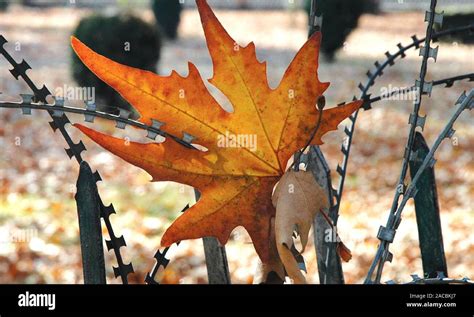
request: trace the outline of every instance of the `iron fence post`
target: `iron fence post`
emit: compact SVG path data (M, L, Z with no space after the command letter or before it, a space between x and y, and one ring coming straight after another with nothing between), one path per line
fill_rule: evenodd
M228 265L226 254L225 246L221 246L217 239L213 237L204 237L203 241L206 263L207 270L208 274L208 284L231 284L231 280ZM200 197L200 193L196 190L195 191L196 202Z
M418 182L418 186L419 190L414 199L419 239L423 268L425 277L430 278L436 278L441 271L445 276L448 276L446 260L444 250L443 240L438 199L434 169L434 166L426 168ZM429 149L422 134L417 131L414 142L413 150L416 154L414 160L410 161L410 174L412 179L417 172L429 151Z
M77 182L77 192L75 196L77 205L82 258L84 281L85 284L106 284L104 255L100 217L100 207L98 198L98 194L95 177L86 161L80 162L80 170Z
M313 221L314 235L314 240L316 251L320 284L344 284L344 277L340 258L337 251L337 236L321 213L317 213ZM313 174L317 182L323 187L327 194L330 205L329 216L336 225L337 222L337 211L334 207L333 190L331 182L330 171L323 154L318 146L312 146L309 151L308 168Z

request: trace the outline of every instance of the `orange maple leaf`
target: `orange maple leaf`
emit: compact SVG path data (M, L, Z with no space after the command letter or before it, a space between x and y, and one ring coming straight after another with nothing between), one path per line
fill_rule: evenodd
M317 122L318 112L315 103L328 87L330 83L321 83L317 78L318 61L321 33L315 33L303 46L290 64L277 88L272 90L267 83L266 63L258 62L253 42L245 47L238 46L222 26L205 0L196 0L214 70L214 77L208 81L225 94L234 107L232 113L223 110L207 89L195 65L189 63L189 74L184 78L174 71L168 76L159 76L151 72L122 65L96 53L73 37L72 46L78 56L91 71L122 95L141 114L140 121L150 126L152 119L167 123L161 129L173 135L181 135L185 132L197 137L197 143L207 148L206 152L186 148L172 141L145 144L133 142L127 143L120 139L97 132L79 124L74 125L101 146L130 163L144 169L153 177L153 181L173 181L189 185L198 189L202 195L198 202L177 219L167 230L162 238L162 246L168 246L177 241L214 235L224 245L236 226L243 226L248 232L260 257L264 262L269 256L270 219L276 214L271 199L272 189L285 170L286 163L293 153L303 147ZM311 144L322 144L321 137L330 130L336 130L339 123L361 106L360 100L324 111L321 125ZM254 149L244 145L242 137L233 139L234 146L223 146L217 141L224 136L243 136L254 137L258 144Z

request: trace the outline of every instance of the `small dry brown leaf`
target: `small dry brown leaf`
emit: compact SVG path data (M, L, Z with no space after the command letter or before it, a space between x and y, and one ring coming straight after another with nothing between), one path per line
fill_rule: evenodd
M341 240L338 244L337 249L337 251L339 255L343 261L348 262L352 259L352 254L350 249L346 247L344 243Z
M277 185L272 198L272 202L276 209L275 228L275 232L276 244L279 256L289 277L293 280L295 284L302 284L306 283L306 279L299 269L298 264L290 250L294 242L292 236L295 229L299 234L302 247L301 253L303 252L307 243L310 229L315 214L323 208L328 208L329 204L326 194L322 187L316 181L311 172L289 170L283 176Z

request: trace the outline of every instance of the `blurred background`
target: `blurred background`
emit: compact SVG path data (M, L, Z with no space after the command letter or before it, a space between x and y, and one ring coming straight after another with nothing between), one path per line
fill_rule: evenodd
M0 32L9 42L4 46L18 62L24 58L33 68L28 74L40 87L43 83L56 95L66 95L69 88L90 87L102 111L117 112L117 107L134 109L91 74L72 53L68 40L73 33L96 51L122 63L168 75L173 69L185 76L188 60L196 64L204 78L212 77L212 66L194 1L155 0L151 1L0 0ZM36 113L30 117L22 116L20 111L0 109L0 283L83 283L76 208L74 198L78 166L64 154L65 141L48 127L49 119L47 113ZM412 108L412 101L388 100L374 104L374 110L360 113L339 220L339 234L353 254L353 260L342 265L347 283L362 283L379 243L376 237L379 226L386 222L399 172L408 129L407 121ZM409 44L414 33L423 38L425 33L424 12L429 6L429 1L386 0L322 0L324 40L319 70L319 80L332 82L325 96L329 106L352 99L353 95L359 95L358 84L366 80L366 74L376 60L383 61L386 50L395 53L397 43ZM118 214L110 217L117 236L124 234L128 247L121 249L125 262L132 261L136 273L129 276L132 283L142 283L155 262L153 255L159 246L161 235L186 204L195 202L192 188L174 183L151 183L147 173L124 162L82 137L88 149L84 157L103 176L99 188L105 204L113 202ZM437 155L436 173L448 270L451 277L474 276L474 130L472 113L465 112L456 124L456 139L444 141ZM309 1L293 0L208 0L218 17L231 36L242 46L254 40L259 60L267 60L269 82L273 88L278 84L286 68L307 37ZM409 204L404 212L404 218L391 249L394 255L393 263L387 263L382 280L409 281L412 273L423 275L413 205ZM206 283L207 279L202 240L184 241L169 252L171 263L160 276L163 283ZM429 63L428 81L474 72L474 36L467 36L444 39L440 44L438 63ZM450 89L435 87L431 98L424 98L422 112L428 116L424 134L429 144L433 142L454 109L453 105L462 91L472 89L472 82L460 82ZM257 258L246 231L237 227L227 246L227 254L233 283L252 283ZM379 95L384 89L410 87L418 76L421 59L416 51L410 51L405 58L388 70L372 89L372 95ZM438 8L446 13L444 28L474 22L474 5L471 0L441 1ZM0 57L0 90L2 99L18 99L19 93L31 93L26 85L10 76L8 63ZM333 171L341 159L339 149L344 137L342 124L339 131L326 136L322 148ZM131 129L116 131L111 124L97 119L94 128L143 142L143 135ZM309 282L319 283L314 247L309 244L304 255L307 263ZM112 270L115 261L111 253L106 253L108 283L117 283ZM80 97L73 94L68 103L81 105ZM82 136L70 127L71 133L77 141ZM70 115L77 123L83 119Z

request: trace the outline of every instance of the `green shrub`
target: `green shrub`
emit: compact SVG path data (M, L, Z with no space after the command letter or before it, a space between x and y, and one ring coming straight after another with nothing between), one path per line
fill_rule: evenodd
M345 40L352 30L356 28L358 23L359 18L367 7L367 3L366 0L318 0L319 7L317 10L318 14L322 12L323 18L322 32L323 36L321 46L321 50L329 60L333 60L336 51L343 46ZM305 7L309 17L311 5L311 0L306 0Z
M151 71L156 71L156 65L160 57L161 41L160 35L156 27L147 23L136 17L129 15L120 15L108 17L100 15L92 15L82 19L74 32L75 36L96 52L105 56L115 61L129 66ZM95 87L95 94L103 102L112 107L121 107L132 110L131 106L114 90L94 75L80 60L73 51L71 64L73 77L80 86L87 87Z
M6 11L9 5L9 0L0 0L0 11Z
M364 6L364 13L373 14L380 14L380 1L382 0L366 0Z
M172 39L176 39L178 35L178 28L180 21L180 17L182 9L182 6L179 0L153 0L152 4L152 8L158 25L166 37Z
M474 23L474 12L469 13L462 13L450 15L444 15L443 21L442 30L468 25ZM474 34L471 32L466 32L462 34L457 34L447 37L442 37L441 40L447 42L453 42L455 41L466 44L474 44Z

